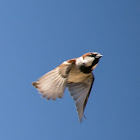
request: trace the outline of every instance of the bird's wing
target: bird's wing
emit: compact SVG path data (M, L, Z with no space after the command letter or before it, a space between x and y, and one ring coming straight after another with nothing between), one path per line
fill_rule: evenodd
M58 67L51 71L47 73L43 76L37 81L32 83L34 87L36 87L42 95L42 97L49 99L51 99L55 100L57 97L62 98L63 96L64 91L66 86L68 75L69 72L71 68L73 63L70 63L66 62L64 63L63 63Z
M94 80L94 75L92 74L88 76L85 80L85 81L78 83L68 83L67 85L68 89L70 92L70 93L74 100L77 108L79 118L80 122L84 114L84 110L88 100L90 93Z

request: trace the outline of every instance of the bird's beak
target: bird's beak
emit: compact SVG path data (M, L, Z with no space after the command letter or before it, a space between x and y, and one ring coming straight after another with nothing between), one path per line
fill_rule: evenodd
M104 56L98 53L96 56L96 58L102 58L100 57Z

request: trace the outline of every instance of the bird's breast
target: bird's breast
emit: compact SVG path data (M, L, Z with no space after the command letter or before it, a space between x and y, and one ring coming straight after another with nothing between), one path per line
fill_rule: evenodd
M74 66L74 68L73 66L69 73L68 78L68 82L72 82L76 83L79 82L83 82L87 76L91 75L90 74L86 74L82 72L81 71L78 67Z

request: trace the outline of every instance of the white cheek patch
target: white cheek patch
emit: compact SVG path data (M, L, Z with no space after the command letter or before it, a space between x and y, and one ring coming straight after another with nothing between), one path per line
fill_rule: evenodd
M93 57L85 57L83 60L83 57L80 57L76 59L76 65L80 65L84 63L86 66L91 66L95 58Z
M93 57L85 57L84 61L83 61L86 65L87 66L91 66L95 58Z

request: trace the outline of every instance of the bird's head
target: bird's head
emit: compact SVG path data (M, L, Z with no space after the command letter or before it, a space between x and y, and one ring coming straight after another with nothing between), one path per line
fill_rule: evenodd
M89 66L95 66L99 61L99 59L103 56L99 53L95 52L90 52L92 53L87 53L82 56L83 58L83 62L86 64L84 65L88 67Z
M78 58L77 57L76 63L80 68L82 71L87 71L87 73L88 73L94 69L95 69L95 68L97 65L99 61L102 56L102 55L96 52L89 52L91 53L87 53Z

